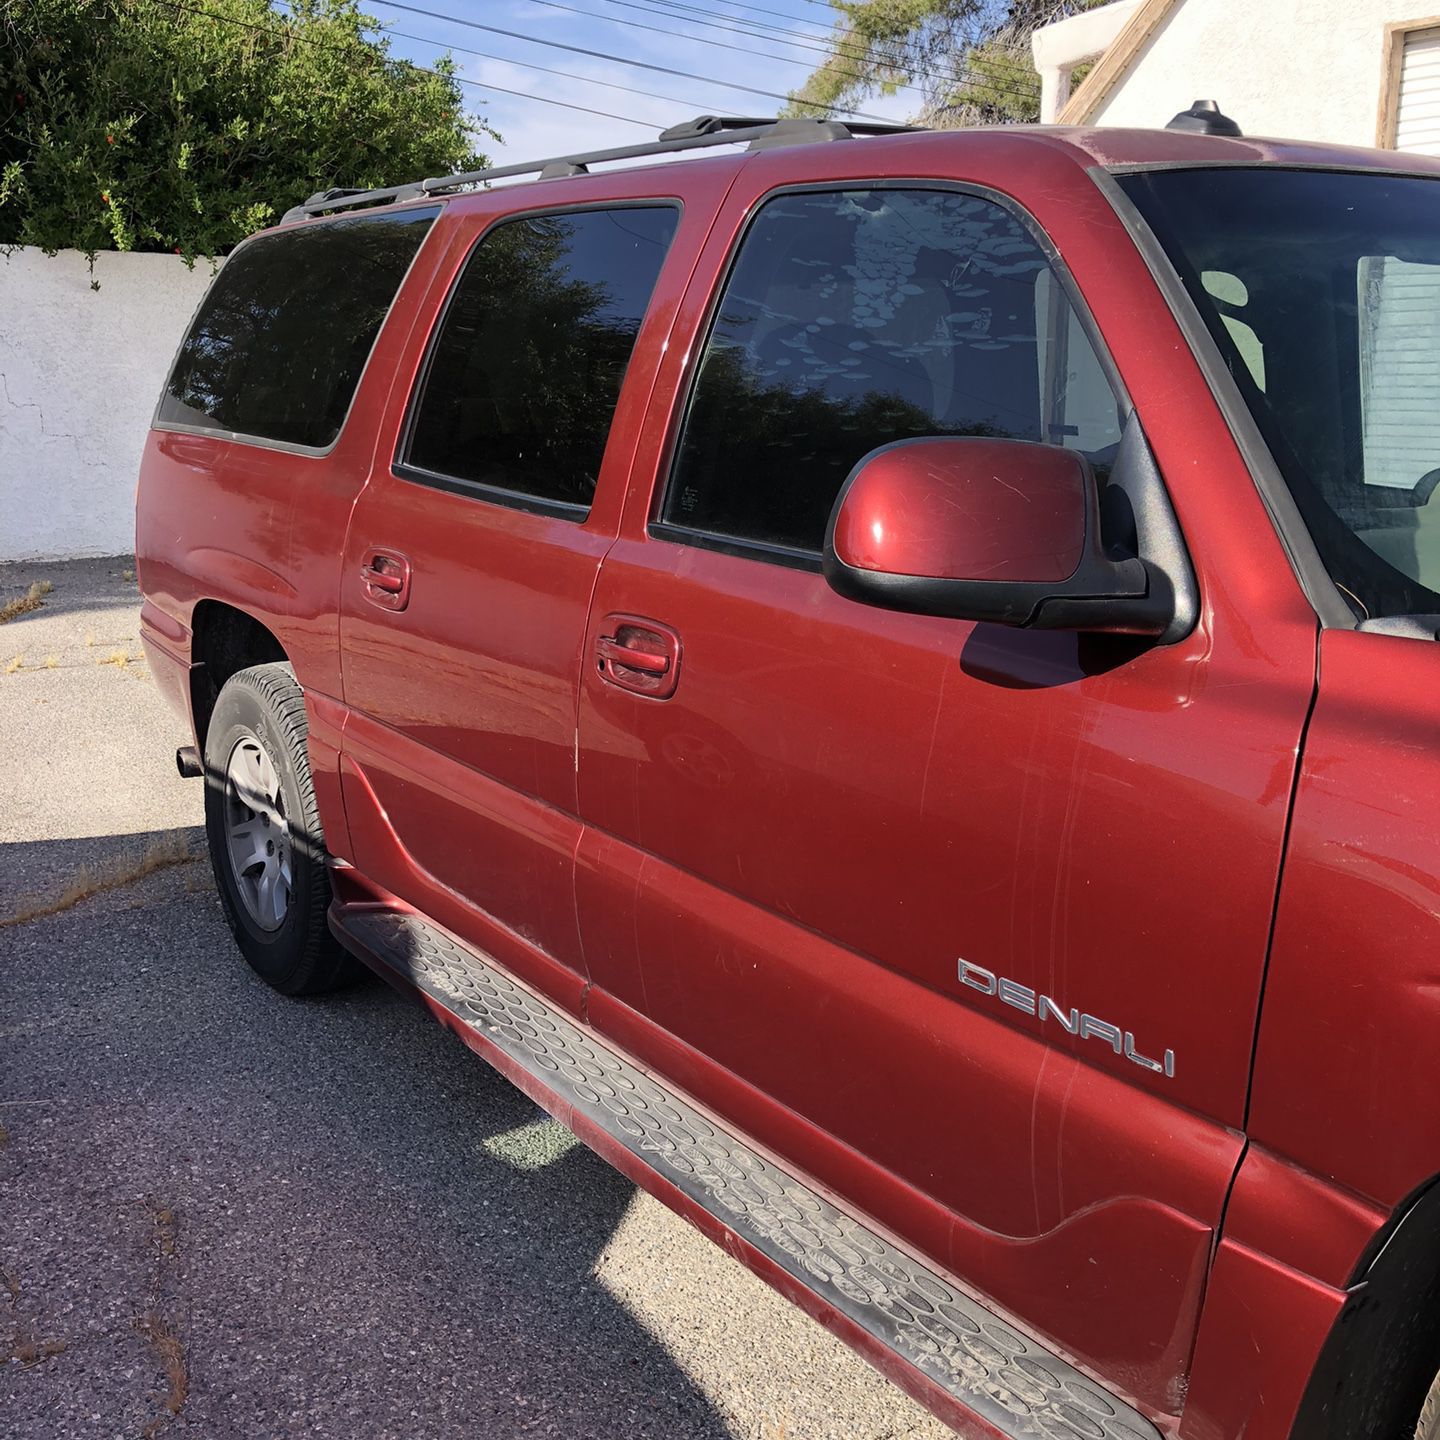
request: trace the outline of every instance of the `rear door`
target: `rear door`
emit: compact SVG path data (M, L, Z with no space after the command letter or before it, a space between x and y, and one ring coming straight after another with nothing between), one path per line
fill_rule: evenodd
M687 274L683 254L698 244L685 230L677 189L640 178L607 189L605 200L586 202L590 181L567 181L563 204L463 216L410 351L413 386L397 384L389 430L350 523L342 581L342 652L347 706L345 792L358 868L365 876L456 929L561 999L577 1004L582 966L574 914L576 692L585 621L601 558L617 531L626 445L653 381L655 341L665 326L666 263ZM688 189L703 198L708 182L692 178Z
M732 192L704 268L723 276L720 298L692 290L651 410L655 448L642 452L622 533L602 566L581 693L579 904L597 1020L681 1073L706 1098L1157 1411L1178 1411L1209 1251L1238 1154L1258 1000L1295 751L1313 676L1314 627L1232 443L1138 256L1088 178L1031 143L1005 155L963 184L866 176L861 141L816 161L814 182L784 186L784 157L756 157ZM1134 407L1166 475L1205 487L1181 513L1199 570L1203 615L1190 637L1168 648L887 613L839 598L818 573L824 524L843 477L871 447L916 434L1001 435L1077 448L1103 473ZM669 657L668 688L618 661L613 643ZM1029 172L1046 214L1032 217L998 191ZM1082 287L1115 351L1095 338Z

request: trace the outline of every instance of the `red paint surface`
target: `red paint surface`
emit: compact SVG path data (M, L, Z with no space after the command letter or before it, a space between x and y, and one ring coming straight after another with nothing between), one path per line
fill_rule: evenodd
M840 562L856 568L899 575L1022 582L1062 581L1074 573L1085 549L1087 508L1085 467L1072 451L1014 441L937 439L905 442L887 448L864 463L853 476L835 518L833 544Z
M1327 631L1320 642L1320 692L1306 739L1257 1056L1251 1128L1258 1141L1388 1210L1440 1169L1440 1088L1436 1084L1434 1038L1440 1025L1440 869L1435 830L1440 816L1440 748L1437 744L1437 698L1440 694L1440 645L1375 634Z
M1213 1264L1202 1327L1180 1435L1184 1440L1281 1440L1292 1435L1292 1426L1315 1360L1344 1302L1344 1293L1320 1284L1237 1242L1225 1239Z
M201 601L231 605L272 630L308 692L317 793L332 848L357 865L346 886L398 895L615 1040L716 1115L816 1179L1173 1429L1198 1437L1283 1435L1350 1270L1390 1208L1440 1164L1440 1107L1429 1058L1440 1000L1434 827L1440 784L1433 718L1440 650L1414 641L1332 631L1324 636L1267 981L1266 953L1302 736L1316 681L1316 627L1243 461L1164 300L1086 167L1148 159L1384 164L1373 155L1197 136L1006 131L821 145L517 186L447 201L399 295L335 450L317 459L200 436L152 432L143 465L137 535L148 647L164 692L188 719L189 639ZM1203 606L1195 632L1166 648L899 615L841 600L817 573L675 544L647 531L712 294L748 214L777 187L897 178L974 181L1027 206L1066 262L1140 416L1194 558ZM523 210L615 198L679 198L685 212L627 376L592 512L579 524L410 484L390 470L410 388L449 284L487 222ZM958 982L959 958L1129 1031L1144 1056L1175 1052L1173 1079ZM633 616L677 638L678 686L666 699L610 684L595 661L604 617ZM411 561L404 611L370 604L360 566L379 547ZM820 1308L708 1217L689 1217L813 1311ZM685 1211L684 1201L585 1134L629 1174ZM896 1378L959 1419L908 1371Z

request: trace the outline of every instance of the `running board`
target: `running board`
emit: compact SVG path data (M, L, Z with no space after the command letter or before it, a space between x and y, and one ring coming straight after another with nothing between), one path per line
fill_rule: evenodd
M1044 1440L1159 1440L1159 1431L1140 1413L1007 1324L935 1272L823 1198L820 1194L699 1114L691 1105L468 947L416 915L378 905L335 905L330 922L345 945L419 989L513 1079L563 1119L583 1119L704 1211L896 1359L1003 1435Z

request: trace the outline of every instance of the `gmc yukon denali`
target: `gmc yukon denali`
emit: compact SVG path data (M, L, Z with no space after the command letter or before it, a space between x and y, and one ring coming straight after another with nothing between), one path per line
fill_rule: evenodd
M152 670L192 733L178 760L205 779L208 838L221 901L243 957L272 987L298 997L344 983L358 959L409 992L524 1092L966 1435L1064 1440L1342 1440L1440 1434L1440 501L1440 162L1249 138L1204 104L1160 132L1007 128L945 133L701 117L649 144L365 191L323 191L233 252L200 305L162 392L140 474L137 545Z

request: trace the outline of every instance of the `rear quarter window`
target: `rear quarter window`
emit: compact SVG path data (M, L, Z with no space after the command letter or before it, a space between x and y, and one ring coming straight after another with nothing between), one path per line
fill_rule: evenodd
M376 337L403 278L440 207L389 214L360 215L258 238L239 248L225 264L202 303L165 386L155 418L156 426L231 433L241 438L304 448L325 449L337 439Z

